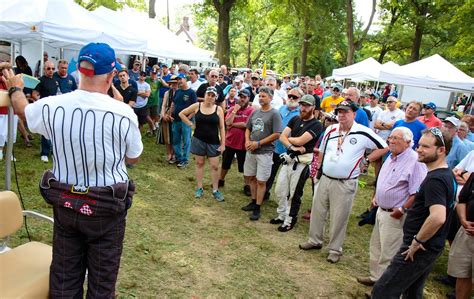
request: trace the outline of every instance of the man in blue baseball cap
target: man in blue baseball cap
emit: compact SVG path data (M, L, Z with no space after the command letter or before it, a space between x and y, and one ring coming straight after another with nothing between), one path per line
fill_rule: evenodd
M133 164L137 162L143 149L137 118L129 106L108 96L107 92L112 83L116 63L114 50L105 43L90 43L81 49L78 58L78 69L81 77L78 89L72 92L50 97L42 98L29 105L22 90L24 84L21 75L15 76L11 70L5 70L3 79L8 88L12 104L19 117L26 120L31 131L45 136L52 142L53 154L53 169L45 172L40 183L40 191L46 202L53 206L54 219L53 257L50 272L50 284L49 295L53 298L82 298L85 273L88 272L87 298L115 298L115 286L119 268L125 230L125 219L135 188L129 179L126 164Z
M438 118L435 116L436 108L437 108L435 103L431 102L428 103L423 105L422 114L423 115L416 118L423 123L429 128L436 127L441 127L442 125L442 121Z

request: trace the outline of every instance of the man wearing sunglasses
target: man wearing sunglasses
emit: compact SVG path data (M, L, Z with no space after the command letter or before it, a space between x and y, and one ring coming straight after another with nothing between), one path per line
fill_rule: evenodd
M321 108L324 112L328 113L333 111L339 103L341 103L344 99L345 98L341 97L341 92L343 88L341 84L337 83L333 83L331 86L332 90L331 93L333 93L329 96L325 97L321 103Z
M451 148L451 140L436 127L423 131L417 150L418 156L418 161L426 164L428 172L426 177L418 189L412 206L408 210L403 229L403 241L401 246L388 267L374 286L372 293L372 298L398 298L403 294L405 298L422 298L424 285L436 259L440 256L444 248L451 216L454 208L456 192L456 181L445 160L447 155Z
M32 93L32 97L34 101L47 97L55 95L60 94L59 84L53 77L55 69L53 62L48 60L44 64L44 75L39 78L40 82ZM50 141L43 136L41 136L41 152L40 150L41 161L45 163L49 162L49 156L51 152L51 145Z
M216 97L216 105L220 105L224 112L225 110L225 99L224 95L223 90L219 84L218 83L218 79L219 75L218 71L214 70L211 70L208 75L208 82L204 83L200 85L196 92L197 98L199 102L203 102L204 100L205 94L208 87L215 87L218 93L218 97Z

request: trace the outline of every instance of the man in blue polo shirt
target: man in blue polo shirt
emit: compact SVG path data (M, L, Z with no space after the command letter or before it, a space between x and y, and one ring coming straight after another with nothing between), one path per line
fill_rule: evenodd
M428 127L417 119L422 109L422 103L414 101L411 101L407 107L405 113L405 117L403 120L399 120L393 125L392 129L395 129L397 127L405 127L409 128L412 132L414 137L413 138L414 146L413 144L413 149L416 149L418 146L418 142L422 136L422 132Z
M460 124L460 120L453 116L449 116L444 120L442 125L441 130L448 138L452 139L452 145L451 149L446 157L446 162L449 168L453 169L457 165L466 157L469 152L469 148L467 146L457 135L457 131Z
M358 123L367 127L369 127L369 120L367 112L362 108L358 107L354 121ZM355 87L349 87L346 93L346 101L349 101L355 104L359 104L360 94L360 90Z

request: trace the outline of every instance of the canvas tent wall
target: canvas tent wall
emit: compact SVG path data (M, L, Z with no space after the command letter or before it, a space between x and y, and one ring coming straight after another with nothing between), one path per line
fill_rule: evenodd
M199 61L208 62L212 61L213 53L199 48L183 40L170 31L155 19L151 19L146 15L140 14L134 11L123 11L121 12L113 11L104 7L100 7L92 12L95 16L114 23L118 28L123 28L124 24L133 24L135 35L147 40L146 56L169 58L180 60Z
M332 77L337 81L345 79L350 79L355 82L368 81L378 81L380 71L381 67L381 63L370 57L362 61L346 67L334 69L332 73Z

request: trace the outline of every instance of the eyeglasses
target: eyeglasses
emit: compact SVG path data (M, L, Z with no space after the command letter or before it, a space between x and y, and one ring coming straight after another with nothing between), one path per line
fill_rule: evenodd
M218 78L218 76L216 75L210 75L211 78Z
M431 128L430 127L429 132L432 133L435 137L439 138L442 143L443 146L445 146L445 142L441 131L439 128L435 127Z
M259 80L257 79L259 78L255 77L250 78L253 80Z
M290 99L294 100L299 99L299 97L295 95L289 94L288 95L288 99Z
M397 103L394 101L387 101L387 103ZM375 99L375 98L374 97L374 99Z
M52 67L48 67L45 69L49 71L50 70L55 70L55 68L54 67L50 68Z

